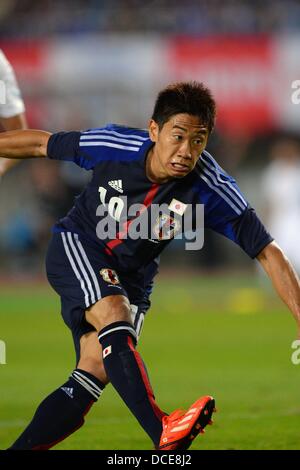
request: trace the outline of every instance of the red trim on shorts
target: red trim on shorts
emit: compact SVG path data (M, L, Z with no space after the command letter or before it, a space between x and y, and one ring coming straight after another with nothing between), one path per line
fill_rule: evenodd
M158 407L158 406L155 401L154 393L150 383L142 360L139 354L136 350L134 346L132 338L128 335L128 344L130 349L133 353L135 357L136 361L142 377L143 382L145 386L149 400L150 403L157 418L161 421L162 421L163 416L167 415Z

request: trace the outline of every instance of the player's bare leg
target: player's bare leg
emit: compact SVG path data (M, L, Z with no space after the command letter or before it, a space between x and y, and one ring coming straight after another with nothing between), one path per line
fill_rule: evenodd
M104 366L102 356L102 348L99 342L97 332L90 332L83 335L80 340L80 358L77 367L91 374L99 379L102 383L106 385L109 381Z
M100 300L90 307L86 312L86 318L89 323L93 325L96 330L99 331L103 328L110 324L115 322L122 321L128 322L132 327L131 313L129 300L125 296L121 295L112 295L104 298Z

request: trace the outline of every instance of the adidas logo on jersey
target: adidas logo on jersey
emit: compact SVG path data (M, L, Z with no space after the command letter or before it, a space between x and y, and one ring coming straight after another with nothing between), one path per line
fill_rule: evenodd
M112 188L121 193L123 193L122 184L122 180L118 179L120 180L113 180L108 182L108 183Z
M61 387L61 388L69 397L74 398L73 395L73 388L63 387Z

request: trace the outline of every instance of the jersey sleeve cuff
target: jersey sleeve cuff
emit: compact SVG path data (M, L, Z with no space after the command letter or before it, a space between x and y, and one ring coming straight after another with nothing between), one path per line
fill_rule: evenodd
M273 241L274 241L274 238L270 235L263 240L262 240L256 248L252 253L246 253L253 259L254 259L260 254L263 249Z

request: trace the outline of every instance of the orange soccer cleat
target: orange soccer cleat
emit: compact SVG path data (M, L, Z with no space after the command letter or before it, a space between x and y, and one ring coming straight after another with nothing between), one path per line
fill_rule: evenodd
M212 423L211 417L213 412L216 411L215 406L215 400L210 396L205 396L198 399L186 412L182 410L176 410L169 415L164 416L162 421L163 429L159 445L156 449L161 450L184 450L188 449L195 437L200 433L204 433L205 426Z

